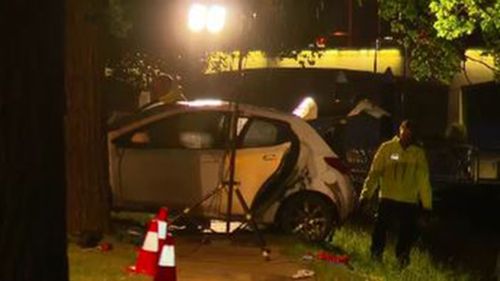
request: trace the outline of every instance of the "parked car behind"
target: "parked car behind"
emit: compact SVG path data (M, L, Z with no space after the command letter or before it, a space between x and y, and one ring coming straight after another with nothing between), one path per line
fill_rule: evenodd
M233 107L228 102L201 100L167 105L160 103L114 123L108 134L110 174L113 209L132 210L154 210L161 206L181 210L196 203L220 185L226 183L228 176L228 146L229 124ZM340 223L346 218L353 209L356 196L349 179L348 173L336 155L312 127L298 117L269 109L241 104L238 110L236 164L235 179L257 222L264 224L277 224L287 232L296 233L308 240L323 240ZM192 211L197 215L209 218L224 218L227 205L227 192L219 194ZM245 215L241 206L236 199L232 207L235 217Z

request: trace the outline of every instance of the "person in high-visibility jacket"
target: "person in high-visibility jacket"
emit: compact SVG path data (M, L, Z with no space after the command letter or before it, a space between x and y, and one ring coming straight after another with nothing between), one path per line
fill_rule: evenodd
M386 237L389 226L395 222L399 222L399 235L396 247L396 256L403 267L409 264L409 258L411 247L417 237L417 218L419 214L420 206L429 211L432 209L432 192L430 183L428 166L424 150L415 143L415 127L412 121L406 120L401 123L399 130L399 135L381 145L375 155L368 175L365 181L360 197L361 205L373 196L378 187L379 205L374 229L372 235L371 254L374 259L381 261L386 242Z

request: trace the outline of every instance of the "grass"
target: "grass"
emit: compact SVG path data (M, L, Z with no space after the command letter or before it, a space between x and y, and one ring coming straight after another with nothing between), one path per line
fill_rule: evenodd
M357 272L353 272L346 267L338 264L320 261L315 261L307 263L305 267L314 271L315 273L315 281L358 281L375 280ZM310 254L314 255L318 251L322 250L319 246L307 245L303 243L296 243L294 238L293 246L283 249L284 253L289 256L296 257L300 257L306 254Z
M400 270L394 255L394 245L389 241L388 246L384 254L384 263L374 262L370 257L369 249L371 241L370 235L366 230L354 225L349 224L336 231L331 244L339 253L346 254L350 257L351 270L344 266L328 262L318 261L310 262L306 266L315 271L316 276L314 280L343 281L371 280L402 281L424 280L433 281L455 280L460 281L478 280L469 273L457 270L450 264L444 264L434 261L431 255L418 247L414 248L411 255L411 263L405 270ZM125 268L135 262L135 246L117 231L113 237L108 237L104 240L114 245L113 251L103 252L96 250L83 250L71 242L68 247L71 281L106 281L123 280L138 281L151 280L150 277L125 273ZM314 253L321 248L296 242L292 239L284 249L285 253L294 257L301 257L307 253ZM149 219L151 215L137 214L121 214L118 219L127 220L132 220L142 224ZM288 241L282 236L279 241Z
M82 249L74 243L68 243L68 252L70 276L70 281L113 281L117 280L138 281L150 280L153 278L142 275L130 274L126 272L125 268L135 263L136 251L133 241L125 234L126 230L126 226L138 226L143 225L150 220L153 215L147 213L125 212L112 213L113 220L119 222L114 227L113 236L105 237L104 241L113 244L113 250L106 252L102 252L96 249Z
M70 269L70 281L115 281L119 280L134 281L151 281L150 277L140 275L130 274L125 271L126 266L134 264L135 260L135 251L134 246L128 243L120 242L112 238L108 238L104 240L113 244L114 248L108 252L102 252L95 249L85 250L72 243L68 244L68 253Z
M432 258L426 251L416 247L413 250L411 256L411 263L406 269L400 270L394 254L394 244L389 242L384 255L383 263L375 262L371 259L369 250L371 242L370 234L364 230L347 224L336 232L331 243L334 249L340 252L347 254L350 258L350 265L354 274L347 279L338 279L341 280L371 280L402 281L415 281L419 280L432 281L446 281L451 280L462 281L477 280L469 274L451 267L452 265L445 265L435 261ZM310 268L316 270L317 280L335 280L331 277L338 274L338 264L337 266L323 262L314 262ZM319 249L317 248L300 244L295 246L288 252L293 255L302 255L305 253L315 251ZM360 276L360 279L352 276Z

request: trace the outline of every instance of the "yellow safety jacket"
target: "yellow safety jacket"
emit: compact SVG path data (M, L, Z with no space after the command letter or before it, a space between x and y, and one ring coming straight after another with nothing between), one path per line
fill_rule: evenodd
M420 200L424 209L432 209L432 193L429 178L429 172L424 150L418 146L410 145L407 149L403 149L399 141L399 137L395 136L393 139L382 144L375 155L368 175L365 181L361 194L361 198L372 198L378 184L380 186L379 193L379 197L407 203L413 203L417 204Z

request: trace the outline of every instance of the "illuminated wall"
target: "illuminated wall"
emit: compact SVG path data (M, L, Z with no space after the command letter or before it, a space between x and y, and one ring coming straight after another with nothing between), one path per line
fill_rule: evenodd
M373 49L328 49L316 52L305 50L298 53L296 58L277 58L267 57L265 53L261 51L251 51L243 60L243 69L278 68L317 68L342 69L374 72L375 53L377 57L376 69L377 67L377 73L383 73L389 66L395 76L402 76L404 59L402 53L397 49L382 49L377 52ZM471 49L466 51L466 56L471 58L466 61L467 78L473 83L478 83L493 80L493 72L484 65L494 65L492 56L483 56L481 50L475 49ZM208 67L205 73L209 74L221 71L234 71L238 69L239 52L237 51L231 53L213 52L208 59ZM459 73L452 83L452 87L459 87L467 83L467 79L465 73Z
M328 50L313 52L308 50L299 52L296 58L268 58L262 51L251 51L243 61L243 69L276 68L316 68L343 69L359 71L374 71L375 54L377 57L376 69L378 73L382 73L390 66L394 75L399 76L403 75L403 57L398 49L383 49L376 52L372 49L344 50L330 49ZM239 52L235 52L227 54L219 52L211 55L208 61L208 68L206 72L208 74L220 71L234 71L238 69Z

